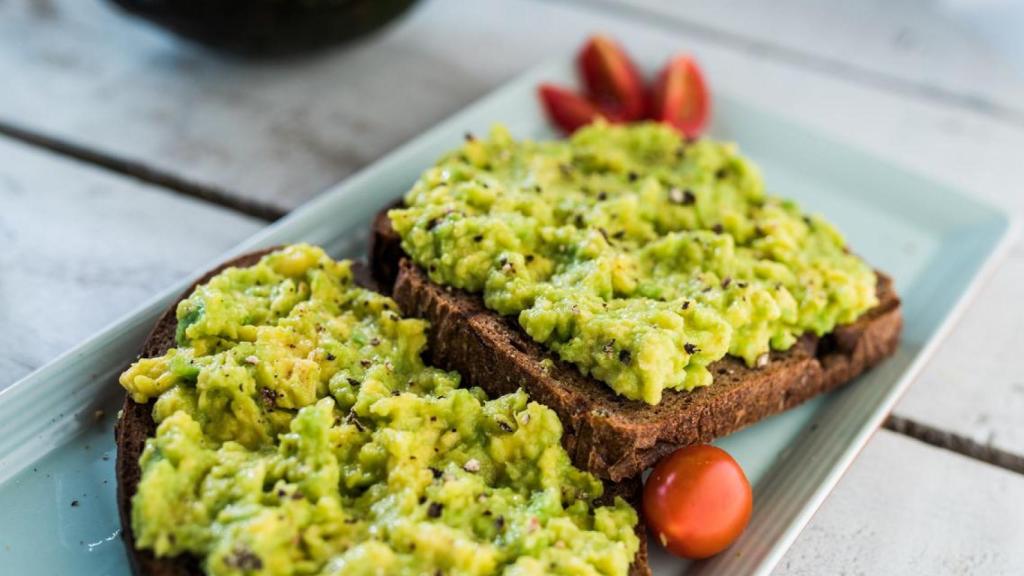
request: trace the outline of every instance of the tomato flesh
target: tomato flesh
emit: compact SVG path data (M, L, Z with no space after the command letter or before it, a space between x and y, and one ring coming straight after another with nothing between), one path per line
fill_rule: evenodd
M702 445L682 448L662 459L655 467L645 484L643 496L643 509L646 523L659 542L672 553L689 559L700 559L712 556L727 548L742 533L750 518L753 497L750 485L741 467L728 453L714 446Z
M685 136L689 138L696 138L704 132L710 116L710 97L701 70L693 59L687 56L680 56L671 60L660 73L656 82L653 97L653 113L655 119L673 126Z
M643 80L635 64L619 44L607 36L599 35L589 38L578 55L577 64L587 96L610 115L627 122L639 120L645 117L647 110L647 95Z

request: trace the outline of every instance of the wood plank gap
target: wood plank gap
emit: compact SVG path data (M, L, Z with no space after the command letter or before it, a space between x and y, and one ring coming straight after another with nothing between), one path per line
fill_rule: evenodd
M121 158L42 134L30 131L8 123L0 121L0 134L27 144L43 148L51 152L104 168L110 171L161 187L171 192L194 198L269 222L276 220L286 214L286 210L264 202L241 198L238 194L213 186L196 182L153 168L142 163Z
M586 7L596 7L607 12L624 14L639 22L671 32L682 32L741 52L763 56L785 63L849 81L853 81L890 92L923 99L936 103L963 109L1007 123L1019 129L1024 129L1024 111L994 102L980 95L956 91L926 83L913 81L832 58L820 56L733 32L690 21L673 14L664 14L644 7L628 4L624 5L615 0L555 0L562 3Z
M969 458L982 461L1004 469L1019 473L1024 475L1024 457L993 446L981 443L959 434L944 430L897 415L890 415L883 425L886 429L915 439L930 445L952 451Z

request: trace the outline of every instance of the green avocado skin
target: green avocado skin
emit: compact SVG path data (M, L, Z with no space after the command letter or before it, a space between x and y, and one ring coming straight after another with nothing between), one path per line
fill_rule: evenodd
M216 49L248 56L277 56L316 50L372 32L405 12L417 0L110 0L131 14L144 18L181 36Z

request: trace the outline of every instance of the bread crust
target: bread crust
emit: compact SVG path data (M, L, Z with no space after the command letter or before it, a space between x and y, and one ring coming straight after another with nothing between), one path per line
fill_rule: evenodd
M155 435L156 427L152 417L153 403L140 404L135 402L126 394L114 432L117 449L115 472L117 483L117 499L122 528L121 532L133 574L150 576L201 576L203 572L198 559L188 554L166 558L157 558L151 551L136 549L131 520L131 499L136 493L141 476L139 461L147 439ZM188 297L198 285L205 283L228 267L241 267L254 265L263 256L277 248L270 248L240 256L213 269L190 286L160 317L141 348L140 357L160 356L176 345L175 334L177 326L176 311L178 303ZM640 512L641 483L638 478L617 483L605 482L606 492L604 499L609 502L616 496L621 496L632 504ZM630 576L647 576L651 574L648 564L646 531L642 520L636 528L640 541L640 548L630 568ZM353 270L358 284L369 289L379 290L367 267L357 263Z
M150 576L198 576L203 573L196 558L190 555L183 555L172 558L157 558L150 550L137 550L134 544L135 540L131 522L131 500L136 492L141 476L139 461L147 439L155 434L156 426L152 417L152 401L145 404L136 403L126 394L118 420L115 425L115 440L117 448L115 471L117 482L117 499L122 528L122 534L133 573ZM163 355L169 349L175 346L175 333L177 325L176 310L178 303L187 298L197 286L206 282L229 266L252 266L264 255L274 249L274 248L246 254L225 263L210 271L190 286L160 317L141 348L140 357L153 357Z
M513 319L505 318L487 309L479 296L437 285L401 251L400 240L384 210L379 213L372 226L370 269L382 287L392 286L393 297L406 315L422 317L430 321L429 344L432 364L462 373L469 383L497 396L523 387L530 397L552 408L559 415L565 429L564 442L576 465L614 482L638 476L664 455L681 446L704 443L733 432L850 381L891 354L897 349L902 323L900 303L889 277L878 272L878 304L851 324L837 327L832 333L821 338L806 334L787 352L771 352L768 365L753 369L731 355L709 366L715 378L714 385L689 392L666 390L658 406L623 398L602 383L579 372L527 336Z

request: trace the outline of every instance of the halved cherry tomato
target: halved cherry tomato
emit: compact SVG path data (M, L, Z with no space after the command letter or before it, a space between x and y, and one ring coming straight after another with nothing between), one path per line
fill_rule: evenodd
M750 485L741 467L728 453L714 446L701 445L682 448L659 461L645 483L643 497L643 509L647 525L664 547L674 554L691 559L707 558L724 550L741 534L749 520L752 507L752 493Z
M577 62L587 96L603 110L625 122L640 120L646 116L647 96L643 80L636 66L619 44L607 36L597 35L588 39L578 56Z
M710 98L700 69L694 60L687 56L678 56L670 61L660 73L656 82L653 95L653 118L674 127L688 138L695 138L703 132L710 116Z
M608 118L595 104L584 97L571 90L550 84L542 84L538 90L545 109L551 121L567 133L571 133L582 126L588 124L598 118Z

